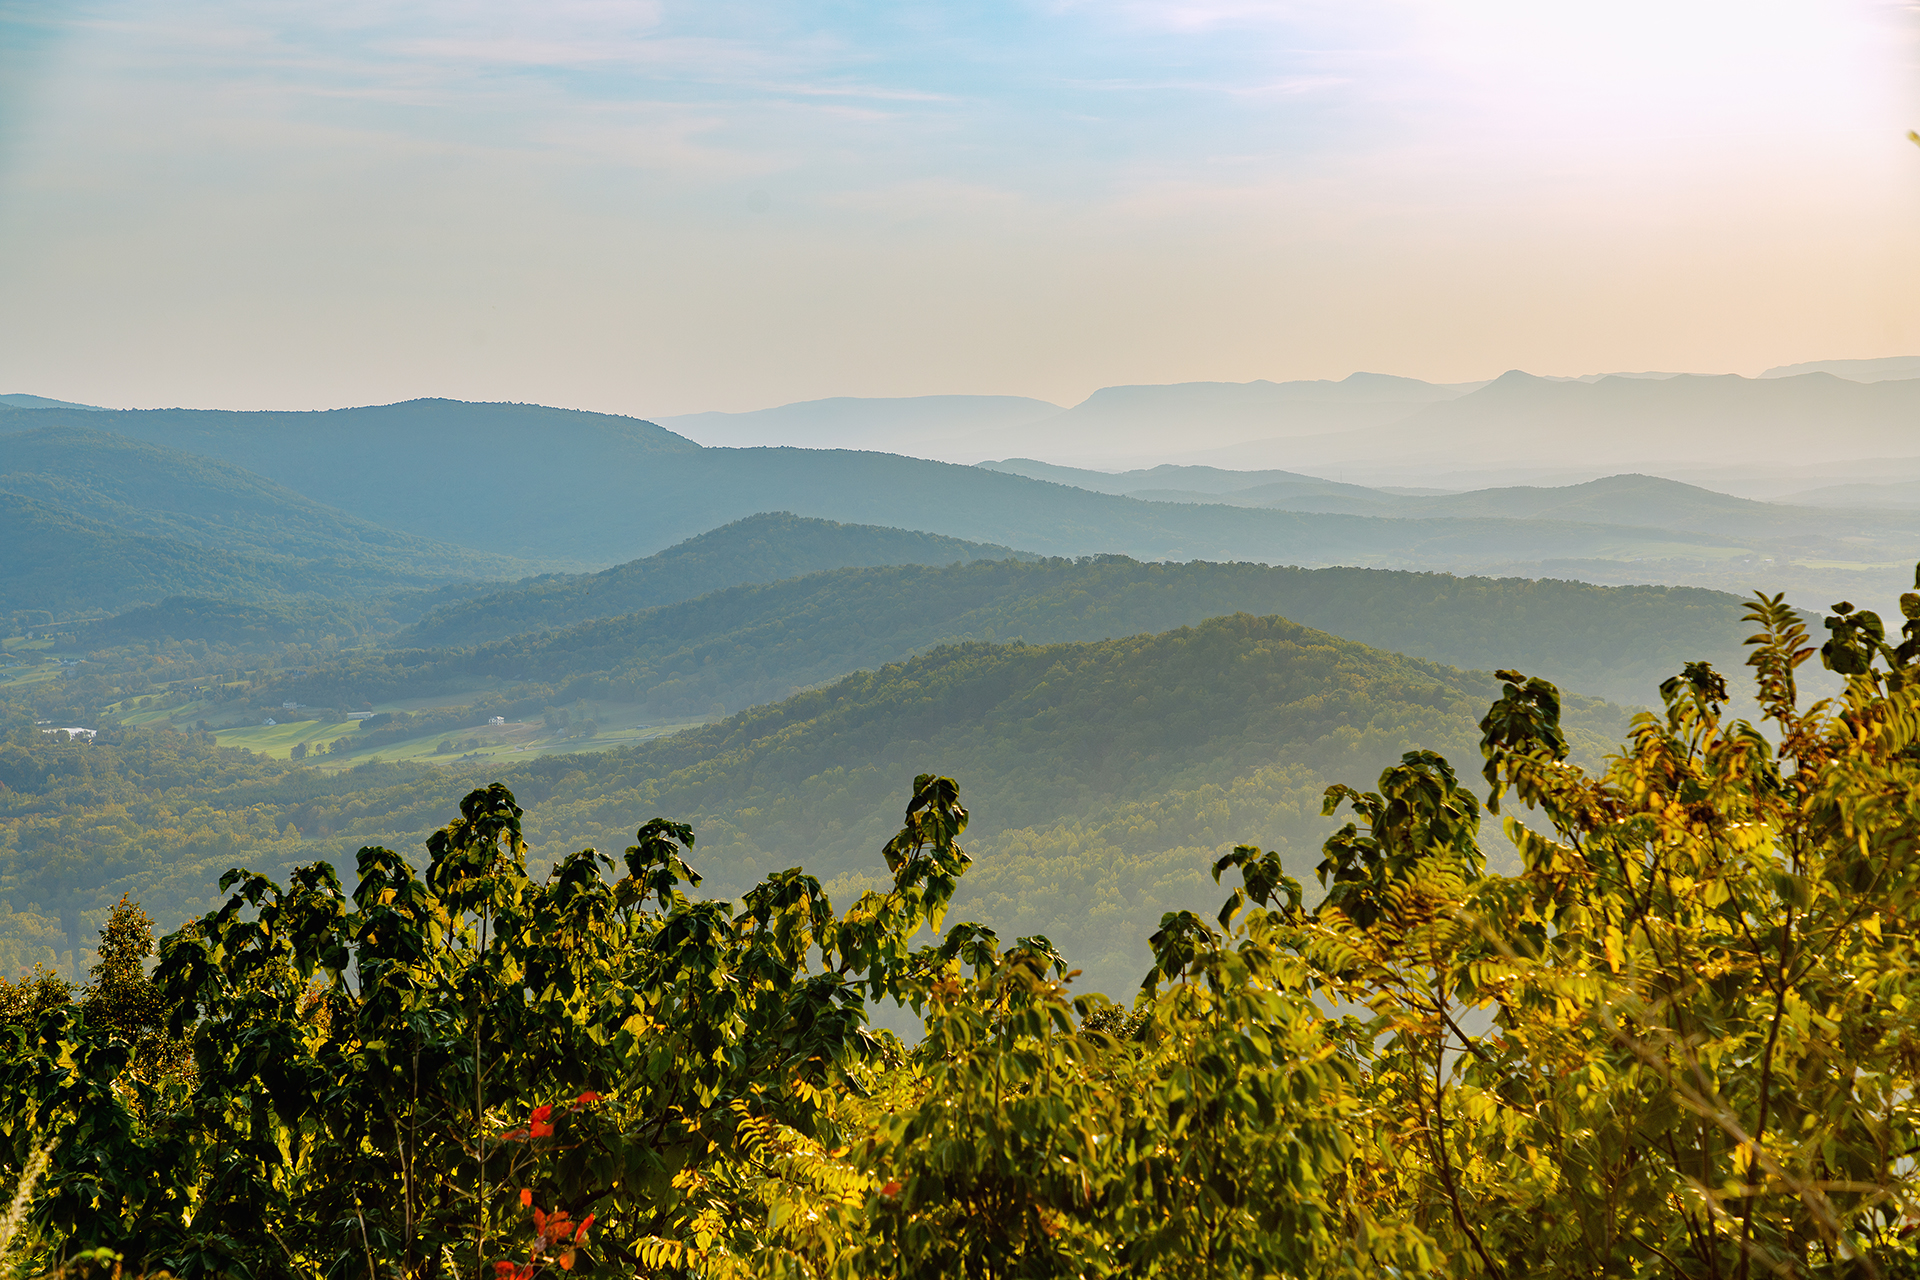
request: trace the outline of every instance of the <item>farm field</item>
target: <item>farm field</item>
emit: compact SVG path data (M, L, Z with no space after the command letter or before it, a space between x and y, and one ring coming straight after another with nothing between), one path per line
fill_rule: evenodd
M355 749L352 743L360 722L310 719L267 725L252 725L216 730L214 736L220 746L240 748L275 759L290 760L297 745L307 746L306 764L319 770L335 772L369 761L410 761L423 763L466 764L493 759L525 760L546 755L600 751L657 738L709 722L706 718L654 722L629 721L588 736L569 736L565 729L552 729L537 720L429 733L370 749Z

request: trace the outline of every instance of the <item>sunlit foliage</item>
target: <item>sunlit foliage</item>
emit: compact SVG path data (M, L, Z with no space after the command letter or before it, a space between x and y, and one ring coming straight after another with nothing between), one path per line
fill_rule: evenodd
M96 1006L23 994L0 1027L4 1162L15 1175L51 1139L59 1145L31 1218L43 1261L104 1248L132 1269L198 1276L536 1274L546 1269L644 1276L1894 1276L1915 1274L1915 899L1920 890L1920 592L1897 644L1873 615L1837 608L1822 658L1849 681L1841 698L1802 706L1795 671L1817 651L1797 614L1765 596L1749 612L1762 727L1726 718L1726 679L1690 662L1600 770L1571 765L1554 687L1511 671L1481 726L1485 801L1437 754L1410 752L1370 789L1330 787L1325 809L1354 814L1326 843L1316 908L1274 853L1243 845L1213 865L1215 879L1239 875L1216 918L1169 911L1151 940L1153 964L1131 1009L1073 993L1073 971L1051 942L943 920L971 860L960 843L970 818L952 780L923 774L884 857L888 884L839 912L801 869L772 874L736 902L696 899L690 827L651 819L620 862L583 850L538 882L526 873L521 807L502 785L474 791L430 842L424 872L385 848L365 848L351 896L318 864L280 883L234 871L225 904L166 939L150 998L194 1047L192 1071L140 1072L134 1034ZM1490 808L1524 859L1515 876L1489 874L1479 840ZM923 1035L912 1047L868 1025L867 1009L886 999L918 1013Z

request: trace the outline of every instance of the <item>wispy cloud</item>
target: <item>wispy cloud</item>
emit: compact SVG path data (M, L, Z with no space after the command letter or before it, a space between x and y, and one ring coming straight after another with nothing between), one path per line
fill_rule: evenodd
M1336 374L1391 362L1366 344L1483 352L1487 368L1524 362L1499 344L1544 342L1543 295L1566 313L1565 333L1592 335L1644 263L1683 264L1738 252L1753 278L1860 280L1818 312L1897 333L1908 304L1886 281L1907 258L1875 210L1915 212L1912 9L1875 0L0 0L0 356L50 367L93 349L103 314L126 319L113 359L163 377L140 335L171 330L184 298L266 319L225 340L267 370L296 368L299 347L245 346L274 325L362 315L307 339L329 368L370 359L346 330L415 342L462 308L547 317L520 330L525 367L560 385L692 387L750 347L754 377L833 395L857 384L859 352L883 349L948 388L1007 370L1052 370L985 387L1071 400L1110 369L1114 377ZM1663 349L1584 353L1571 364L1677 366L1689 358ZM1486 371L1460 354L1401 367L1449 378ZM1674 334L1717 332L1706 312L1661 312ZM1047 296L1055 319L1009 317L1006 298ZM216 370L189 343L171 357L180 368ZM1751 298L1739 316L1798 314ZM87 400L84 387L27 386Z

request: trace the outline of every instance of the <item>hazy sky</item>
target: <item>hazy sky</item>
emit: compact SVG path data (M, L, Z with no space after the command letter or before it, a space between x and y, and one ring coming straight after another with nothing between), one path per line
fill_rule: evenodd
M238 0L0 0L0 390L132 406L321 407L447 394L659 415L840 395L1025 394L1069 404L1108 383L1342 376L1360 368L1446 380L1652 368L1745 372L1800 360L1920 353L1920 165L1913 6L1813 0L1448 0L816 3L811 0L337 0L324 4Z

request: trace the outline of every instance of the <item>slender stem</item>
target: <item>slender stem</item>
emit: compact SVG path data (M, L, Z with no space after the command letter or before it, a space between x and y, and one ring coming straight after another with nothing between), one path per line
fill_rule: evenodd
M1763 1054L1759 1084L1759 1107L1752 1140L1753 1150L1747 1180L1751 1188L1753 1167L1758 1163L1760 1147L1769 1122L1771 1066L1788 990L1786 973L1791 957L1791 932L1793 925L1793 908L1789 906L1781 929L1781 953L1779 963L1779 984L1776 990L1776 1004ZM1750 1189L1746 1199L1742 1220L1741 1241L1742 1253L1738 1280L1746 1280L1750 1267L1751 1251L1749 1246L1752 1224L1758 1198Z
M361 1231L369 1269L369 1280L377 1280L377 1274L363 1213L360 1206L356 1203L356 1213Z
M1490 1273L1504 1278L1504 1271L1491 1257L1464 1213L1448 1154L1444 1106L1445 1036L1439 1034L1435 1039L1435 1061L1434 1126L1431 1141L1445 1186L1453 1217ZM1444 994L1436 994L1436 1008L1447 1022Z
M475 962L475 1012L471 1021L473 1049L475 1094L475 1126L478 1172L477 1181L478 1193L479 1237L477 1266L483 1274L486 1264L489 1218L486 1192L485 1163L487 1152L487 1136L485 1130L481 1025L484 1015L484 1003L478 977L483 970L484 957L488 944L488 918L483 911L480 918L478 955Z

